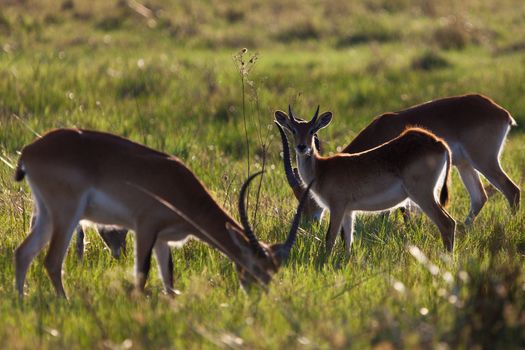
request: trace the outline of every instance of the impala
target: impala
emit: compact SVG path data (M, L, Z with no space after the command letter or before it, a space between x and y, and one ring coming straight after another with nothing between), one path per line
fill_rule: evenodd
M141 292L144 288L150 267L151 252L154 248L164 286L169 292L173 284L172 272L173 266L168 242L177 242L181 244L192 236L219 250L234 262L242 285L246 286L255 281L266 286L286 258L295 240L304 201L299 205L285 243L269 245L258 241L248 222L243 202L246 187L256 174L250 177L242 186L239 202L240 224L231 217L212 197L201 181L177 158L111 134L100 132L75 129L58 129L48 133L23 149L14 179L20 182L25 176L31 189L38 215L29 235L15 251L16 289L23 296L24 280L30 263L46 243L50 242L44 264L57 294L66 297L62 282L62 264L73 231L81 218L103 224L121 226L135 231L135 272L136 286Z
M470 210L465 222L468 226L472 223L486 202L487 196L479 176L479 172L497 189L505 196L514 213L519 209L520 199L520 189L503 170L500 163L500 158L507 135L511 127L517 125L509 112L487 97L477 94L464 95L439 99L415 106L398 112L382 114L374 119L371 124L361 131L350 144L343 149L341 153L358 153L378 146L398 136L402 131L411 126L421 127L430 131L447 142L452 152L452 162L457 168L461 178L470 196ZM289 184L299 199L302 193L299 179L292 170L289 161L285 158L285 168ZM320 217L319 210L313 215L306 212L305 214ZM309 202L307 207L312 207Z
M332 112L326 112L319 116L319 107L312 119L308 122L296 118L289 108L290 116L280 110L274 113L279 128L285 127L293 134L297 158L298 170L301 180L308 182L315 178L316 181L312 188L313 196L320 205L330 211L330 223L326 239L326 253L330 254L338 232L343 226L346 252L349 253L353 239L353 230L354 212L359 211L377 211L388 210L397 206L409 199L418 205L427 216L437 225L446 249L452 252L455 232L455 222L444 207L448 201L448 179L450 175L451 157L447 144L429 132L418 128L409 128L399 136L375 148L355 154L339 154L329 157L320 156L314 142L314 135L331 122ZM444 180L438 200L436 193L444 171Z

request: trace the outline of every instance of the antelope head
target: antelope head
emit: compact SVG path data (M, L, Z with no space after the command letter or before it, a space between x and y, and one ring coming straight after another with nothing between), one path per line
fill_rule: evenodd
M295 149L298 156L311 156L314 151L319 152L319 141L316 134L319 130L329 125L332 118L332 112L326 112L319 116L319 105L313 117L309 122L296 117L292 111L290 104L288 114L279 110L275 112L276 122L283 127L291 132L294 138L295 144Z
M254 282L258 282L264 286L268 285L274 275L288 258L292 247L295 243L302 211L308 198L308 194L313 181L309 185L304 192L296 211L288 234L286 239L283 243L271 244L267 244L258 240L254 233L248 220L245 205L245 196L247 188L251 181L263 172L259 172L250 176L241 187L238 204L240 219L243 228L243 232L239 232L234 226L227 223L226 227L229 232L232 239L241 250L242 257L236 263L236 268L241 284L244 289L248 289ZM249 242L249 247L238 242L239 234L246 236Z

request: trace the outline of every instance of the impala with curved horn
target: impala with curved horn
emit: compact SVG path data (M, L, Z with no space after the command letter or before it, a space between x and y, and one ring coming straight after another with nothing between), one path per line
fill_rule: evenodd
M269 245L258 241L248 223L243 202L246 187L256 174L250 177L244 184L241 190L239 208L242 225L238 223L215 201L201 181L177 158L111 134L93 131L74 129L58 129L48 133L23 149L14 179L20 182L25 176L31 188L37 212L36 221L28 236L15 251L16 289L23 296L24 282L29 265L41 249L50 241L44 264L57 294L66 297L62 282L62 270L63 260L75 227L81 219L108 225L116 225L133 230L136 234L135 258L136 287L140 290L144 289L150 267L151 252L155 252L164 287L171 292L173 284L172 272L173 266L168 242L183 242L192 236L219 250L234 262L244 287L254 280L266 286L287 256L294 242L304 201L299 204L286 243Z
M315 146L314 136L316 132L325 127L331 122L332 112L326 112L319 116L319 107L310 122L296 118L289 108L290 116L281 111L274 112L278 128L285 127L293 134L300 178L307 182L315 178L316 182L312 188L313 196L321 206L330 210L330 224L326 238L326 251L330 254L338 232L343 226L346 249L348 254L353 240L353 230L354 212L359 211L378 211L387 210L397 206L409 199L418 205L429 218L437 225L446 249L452 252L456 225L454 220L444 208L448 201L448 179L450 175L451 157L447 144L429 132L418 128L409 128L396 138L368 151L354 154L339 154L329 157L320 156ZM443 171L445 175L439 198L436 194Z
M288 183L292 189L296 198L299 200L304 196L305 187L300 178L297 168L292 169L290 153L287 138L282 128L278 127L283 145L283 157L285 172ZM303 212L303 217L313 220L321 221L325 210L318 204L316 200L310 197L307 197ZM316 147L319 152L320 149L320 144L317 142ZM314 141L318 141L317 137Z
M412 126L421 127L430 131L447 142L452 152L452 162L457 168L461 178L470 196L470 211L465 221L467 225L471 224L479 213L487 200L487 195L480 179L479 174L483 175L489 182L505 196L514 213L519 209L520 201L520 189L503 170L500 163L500 158L506 138L511 127L517 125L509 112L487 97L479 94L469 94L438 99L397 112L383 114L377 117L352 140L340 153L359 153L378 146L396 137L408 127ZM285 157L284 162L288 182L299 199L302 193L299 186L299 179L291 180L294 174L289 162ZM312 206L308 202L307 207Z

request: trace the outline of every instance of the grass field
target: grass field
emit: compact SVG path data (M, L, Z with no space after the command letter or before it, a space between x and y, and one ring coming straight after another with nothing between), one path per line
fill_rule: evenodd
M477 91L491 97L510 111L519 124L511 132L502 158L503 168L522 186L525 172L525 3L519 0L488 1L376 0L366 2L277 0L231 3L223 0L195 1L91 1L9 0L0 2L0 153L7 162L16 163L17 151L50 128L74 126L109 131L178 156L202 179L220 203L235 216L239 186L248 174L266 166L255 231L265 243L283 240L297 203L283 176L278 133L273 124L273 112L293 104L295 112L309 118L318 104L334 113L332 125L320 133L329 152L347 144L376 114L451 95ZM268 292L242 293L231 261L204 245L194 241L173 252L175 285L182 293L173 299L165 296L155 270L150 274L146 296L133 292L133 254L119 261L112 259L94 232L89 231L84 261L79 261L71 248L64 264L64 279L69 301L56 298L42 264L44 253L35 259L27 277L27 297L20 303L14 289L13 252L28 233L32 199L27 185L13 182L13 170L0 162L0 349L108 348L112 349L195 348L302 348L306 349L481 348L525 349L525 215L522 208L514 217L499 192L492 196L471 229L459 228L454 255L445 254L436 228L424 217L416 218L408 228L396 214L385 220L377 216L359 217L352 257L345 259L343 245L338 241L332 258L320 268L317 260L328 224L303 224L290 260L275 277ZM454 171L450 213L462 223L470 206L467 193ZM244 76L235 56L246 46ZM243 112L246 117L250 153L246 148ZM250 212L255 211L255 191L251 191ZM256 54L255 65L248 62Z

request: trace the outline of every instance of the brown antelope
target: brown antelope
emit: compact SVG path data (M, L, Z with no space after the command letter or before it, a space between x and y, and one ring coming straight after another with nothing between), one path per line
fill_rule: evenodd
M269 245L258 241L248 222L243 201L246 188L256 174L249 178L241 189L239 211L242 225L233 219L212 197L200 180L177 158L111 134L100 132L75 129L58 129L48 133L23 149L14 179L20 182L25 176L31 189L38 215L29 235L15 251L16 289L23 296L24 280L30 263L46 243L50 242L44 264L57 294L65 296L61 275L64 256L74 229L81 219L108 225L116 225L136 231L135 258L136 287L142 291L145 285L150 266L151 253L154 249L165 288L170 291L173 285L172 276L173 265L168 242L183 242L191 237L197 238L220 251L234 262L242 285L246 286L255 281L266 286L287 256L295 240L303 204L299 204L286 243Z
M305 187L300 178L297 168L292 169L290 153L287 138L282 128L278 127L283 145L283 158L286 177L289 184L298 200L303 196ZM315 199L308 197L303 210L303 217L312 220L321 221L325 210L319 205ZM320 150L320 145L318 140L316 137L313 142L317 142L315 146L318 151Z
M430 131L447 142L452 152L452 162L457 168L461 178L470 195L470 210L465 222L468 225L472 223L486 202L488 198L479 176L479 172L505 196L514 212L519 209L520 199L520 189L508 176L503 170L499 160L509 129L517 124L509 112L487 97L477 94L466 95L443 98L418 105L398 112L382 114L374 119L371 124L361 131L350 144L343 149L341 153L358 153L378 146L396 137L408 127L413 126L421 127ZM291 178L294 174L288 161L284 159L288 181L299 199L302 193L297 176L295 183Z
M354 213L358 211L377 211L388 210L401 204L408 199L416 203L429 218L437 225L446 249L452 252L456 223L444 207L448 201L448 179L450 175L451 157L449 148L446 143L429 132L418 128L409 128L399 136L379 146L360 153L350 154L341 153L334 156L324 157L320 156L314 143L314 134L331 123L332 113L326 112L319 116L319 107L310 122L296 119L290 109L290 116L281 111L274 112L279 127L285 127L293 134L297 158L298 170L301 180L308 182L315 178L316 181L312 188L313 195L319 204L330 211L330 223L326 239L326 252L330 254L338 232L343 227L346 250L349 254L353 238L353 229ZM436 192L444 171L444 180L438 200Z

